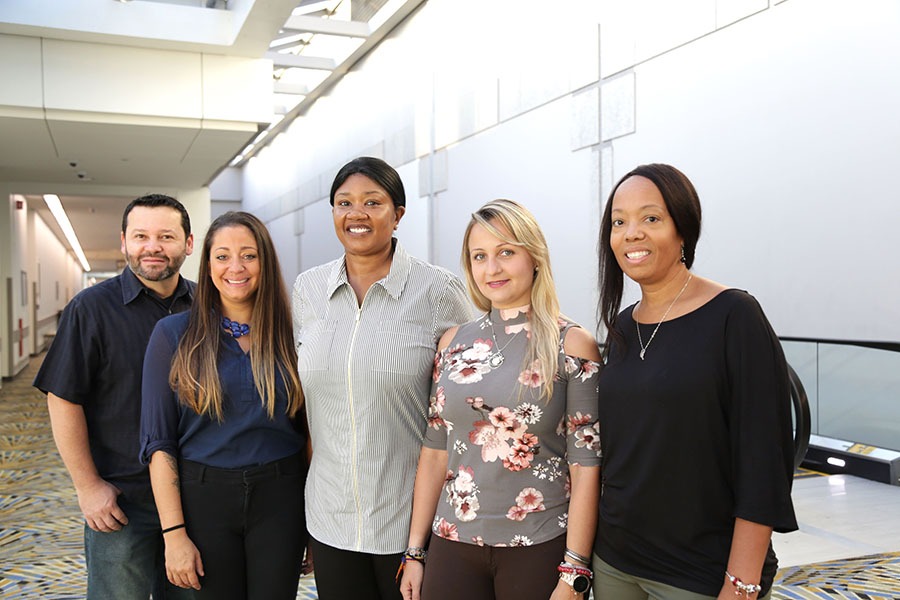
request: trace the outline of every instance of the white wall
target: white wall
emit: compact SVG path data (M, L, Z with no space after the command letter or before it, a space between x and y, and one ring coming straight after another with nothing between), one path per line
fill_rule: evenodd
M882 226L899 220L900 206L892 174L900 160L900 122L895 115L900 102L900 4L894 1L790 0L639 64L619 76L633 76L635 132L611 141L615 178L640 162L662 161L675 163L696 183L704 206L704 230L697 254L695 271L749 291L760 299L779 335L856 340L900 341L900 277L895 267L886 266L897 254L896 237Z
M587 326L595 326L597 232L603 203L614 182L632 167L644 162L668 162L681 168L697 185L704 208L704 228L694 268L698 273L750 291L759 298L780 336L882 341L900 341L900 278L893 264L897 248L892 227L900 215L891 167L900 162L900 81L900 4L892 0L678 0L619 0L566 3L564 14L547 17L546 3L531 0L478 3L461 0L430 0L289 130L243 169L243 206L278 226L278 245L288 281L301 270L339 255L325 198L339 165L363 153L382 157L399 168L408 188L415 185L399 236L420 256L459 272L459 243L469 212L498 195L522 201L535 212L551 244L553 264L564 311Z
M30 215L32 220L33 242L30 246L29 256L34 262L32 269L33 277L32 281L36 281L39 273L40 285L39 297L30 300L37 303L35 312L36 318L34 325L34 352L44 349L45 335L56 334L56 317L70 299L67 294L71 290L80 289L80 284L71 280L71 275L76 274L79 280L83 271L37 212L31 210Z
M0 354L0 375L7 377L14 375L27 365L32 348L33 336L31 306L33 295L30 288L34 276L27 261L28 239L28 212L27 201L21 196L10 194L3 194L4 190L0 187L0 198L3 202L0 211L0 272L0 293L3 299L0 303L3 311L0 315L0 343L2 347ZM23 304L23 272L25 276L25 301Z
M179 190L173 194L185 207L190 217L192 233L194 237L194 251L185 261L180 272L186 278L196 281L199 271L203 241L211 220L211 208L209 187Z

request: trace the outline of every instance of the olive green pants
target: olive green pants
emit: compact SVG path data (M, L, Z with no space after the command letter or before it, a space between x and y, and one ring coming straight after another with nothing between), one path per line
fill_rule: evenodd
M644 578L633 576L618 570L602 560L595 553L592 563L594 573L593 588L593 600L716 600L716 596L708 596L685 590ZM771 592L757 600L771 600Z

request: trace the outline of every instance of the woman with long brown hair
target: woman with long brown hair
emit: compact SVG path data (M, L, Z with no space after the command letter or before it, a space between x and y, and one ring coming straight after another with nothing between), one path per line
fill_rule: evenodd
M303 494L307 465L302 391L296 369L288 298L271 238L263 223L247 212L227 212L212 222L204 241L199 281L191 311L162 319L154 330L145 356L141 432L141 459L150 464L150 475L165 542L166 572L172 584L197 590L197 598L234 599L295 599L306 537Z

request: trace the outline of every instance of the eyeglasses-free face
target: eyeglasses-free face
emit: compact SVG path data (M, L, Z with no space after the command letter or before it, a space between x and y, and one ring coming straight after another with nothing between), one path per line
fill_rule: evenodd
M405 211L405 207L395 207L391 198L383 188L365 175L353 174L336 191L332 210L336 234L348 255L367 256L390 252L392 236Z

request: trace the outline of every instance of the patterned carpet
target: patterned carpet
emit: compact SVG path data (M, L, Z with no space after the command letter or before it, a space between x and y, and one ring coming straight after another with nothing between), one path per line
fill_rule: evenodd
M833 561L782 569L779 573L778 584L772 598L789 599L815 599L828 598L882 600L895 600L900 598L900 552Z
M83 524L72 484L55 447L47 413L45 396L30 386L42 356L32 360L28 368L11 380L4 380L0 395L0 599L84 599L86 583L82 533ZM313 577L302 579L297 599L316 600Z
M82 522L73 488L55 448L47 415L45 398L30 385L42 357L36 357L25 370L13 379L4 381L0 394L0 599L84 599L85 575L82 548ZM900 600L900 552L782 569L772 597L776 599L837 599ZM302 579L297 599L312 600L317 598L312 577ZM812 472L802 472L798 476L817 476Z

